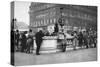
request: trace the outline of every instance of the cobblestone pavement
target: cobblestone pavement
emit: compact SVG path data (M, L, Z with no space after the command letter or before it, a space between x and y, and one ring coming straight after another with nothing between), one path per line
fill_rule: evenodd
M90 48L88 49L79 49L74 51L72 50L64 52L60 52L54 53L56 52L52 53L41 53L41 55L35 55L35 53L31 54L22 53L18 52L15 53L15 64L16 66L29 65L45 64L51 64L58 63L62 63L77 62L92 61L96 61L97 59L97 48Z

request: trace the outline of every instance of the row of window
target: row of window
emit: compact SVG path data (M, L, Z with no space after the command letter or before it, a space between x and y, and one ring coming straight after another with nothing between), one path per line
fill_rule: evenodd
M44 26L49 25L47 24L52 24L56 23L56 18L52 18L54 19L49 19L38 21L33 22L32 25L33 27Z
M41 14L36 16L37 19L42 18L52 17L55 16L56 12L47 12L49 13Z
M42 5L34 7L31 6L31 10L38 11L49 8L55 6L51 4L46 4L48 5L44 4L46 5Z
M95 20L95 17L92 16L88 14L76 12L65 12L67 13L62 13L63 16L73 17L74 19L74 17L86 20L90 20L91 21Z

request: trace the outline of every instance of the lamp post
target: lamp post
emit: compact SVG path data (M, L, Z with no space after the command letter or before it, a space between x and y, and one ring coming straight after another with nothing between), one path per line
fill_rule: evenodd
M11 30L14 30L16 28L17 29L18 28L16 24L17 20L16 18L14 19L12 19L11 24Z
M64 25L64 18L62 14L62 10L65 8L61 7L60 10L60 17L58 21L58 22L61 27L62 29ZM63 29L62 30L63 32Z
M58 23L55 24L55 31L56 33L59 32L59 28L58 25L61 26L62 29L64 25L64 22L65 20L62 14L62 10L65 8L61 7L60 8L60 16L58 20ZM63 33L63 29L61 30Z

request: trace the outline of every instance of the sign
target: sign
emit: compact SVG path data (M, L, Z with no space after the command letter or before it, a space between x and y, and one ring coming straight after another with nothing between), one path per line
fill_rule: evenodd
M54 25L49 25L47 28L47 30L50 32L48 33L53 33L54 31Z

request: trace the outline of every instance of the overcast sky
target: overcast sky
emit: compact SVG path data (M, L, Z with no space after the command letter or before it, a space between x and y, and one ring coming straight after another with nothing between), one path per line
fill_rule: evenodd
M29 10L30 2L19 1L15 1L15 14L14 15L18 22L23 22L29 25L29 12L28 14Z

